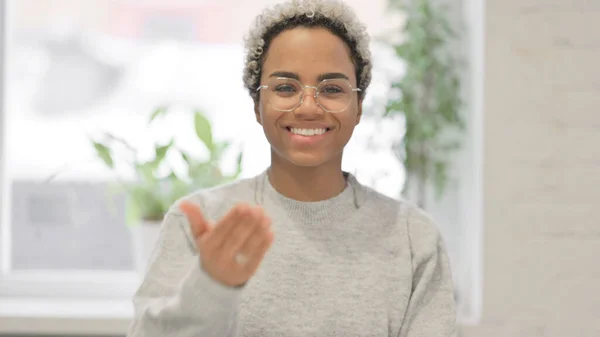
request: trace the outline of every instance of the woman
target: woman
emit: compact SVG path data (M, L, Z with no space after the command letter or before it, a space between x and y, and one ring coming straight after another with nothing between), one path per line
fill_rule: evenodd
M341 170L343 151L361 117L363 99L370 80L371 63L366 30L343 2L324 1L291 1L267 10L259 16L246 41L247 55L244 82L254 102L254 112L271 146L270 168L258 176L190 195L172 208L164 219L159 240L143 282L134 297L135 315L129 333L130 337L238 336L455 336L455 313L451 272L441 237L432 220L420 210L406 203L391 199L359 183L354 176Z

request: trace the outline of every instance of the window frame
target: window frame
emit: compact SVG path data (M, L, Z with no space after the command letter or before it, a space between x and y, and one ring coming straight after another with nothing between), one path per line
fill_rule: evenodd
M110 299L122 299L131 297L139 283L140 279L138 272L65 270L63 271L12 271L10 253L12 245L11 239L11 218L9 210L11 209L11 191L6 168L6 150L8 142L6 138L6 132L0 132L0 300L4 297L28 297L62 299L66 298L89 299L105 298ZM10 0L0 0L0 131L6 130L7 126L6 95L6 72L8 61L7 57L10 33Z
M465 75L465 81L467 85L464 89L468 127L468 133L466 139L466 145L459 158L459 170L463 184L459 194L461 201L460 213L464 229L462 234L465 245L461 252L459 260L467 268L458 272L461 278L459 288L469 292L469 299L459 308L458 317L458 322L463 325L472 326L480 323L482 312L483 280L483 224L483 168L484 127L483 120L484 116L485 42L485 28L486 0L462 0L461 14L464 19L465 33L464 37L465 53L470 65Z
M7 198L10 194L8 179L6 173L6 169L5 148L7 143L5 130L6 126L6 108L5 96L6 78L5 74L6 64L6 50L8 31L8 0L0 0L0 282L2 282L2 276L10 271L10 260L5 251L9 251L11 247L10 239L10 229L2 224L10 222L10 213L2 211L5 209L4 205L8 205L6 209L10 208L10 198Z

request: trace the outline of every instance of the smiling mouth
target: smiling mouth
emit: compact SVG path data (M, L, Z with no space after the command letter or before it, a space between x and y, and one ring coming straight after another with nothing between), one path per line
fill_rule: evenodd
M324 134L332 129L328 127L326 128L322 128L306 129L302 128L286 127L287 130L292 133L297 135L309 137L312 136L316 136Z

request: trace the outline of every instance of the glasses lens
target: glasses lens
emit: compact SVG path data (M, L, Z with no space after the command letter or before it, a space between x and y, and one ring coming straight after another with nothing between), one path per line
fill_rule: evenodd
M265 94L268 101L274 109L282 111L290 111L298 107L301 102L304 88L297 80L288 78L272 78L266 84ZM323 109L329 112L340 112L346 109L351 101L354 93L350 84L346 79L329 79L321 82L316 89L317 95L317 102Z
M353 92L350 83L344 79L331 79L327 80L324 80L317 88L319 104L326 110L330 112L339 112L345 110L351 101Z
M280 110L291 110L297 107L300 101L302 92L302 87L299 82L293 79L285 78L272 78L267 84L266 97L273 108Z

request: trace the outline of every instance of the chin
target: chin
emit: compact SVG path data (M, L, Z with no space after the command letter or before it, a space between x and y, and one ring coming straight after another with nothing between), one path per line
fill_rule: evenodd
M324 165L334 160L334 157L321 153L315 152L308 152L310 153L302 152L296 152L292 153L286 153L284 159L296 166L303 167L316 167Z

